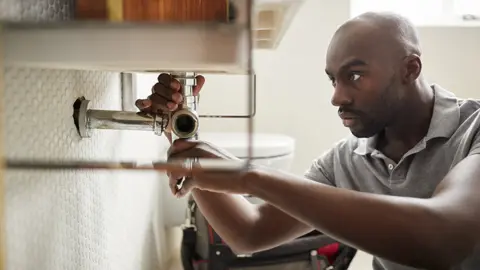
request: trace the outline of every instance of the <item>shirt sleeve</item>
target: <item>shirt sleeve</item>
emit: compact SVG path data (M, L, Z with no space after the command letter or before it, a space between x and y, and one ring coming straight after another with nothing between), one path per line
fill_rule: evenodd
M471 127L472 127L472 132L474 132L474 135L472 141L471 139L471 144L470 148L468 152L468 156L479 154L480 154L480 114L477 114L477 115L475 118L474 122Z
M306 178L326 185L335 186L334 174L333 170L334 166L334 149L330 149L315 159L313 161L310 166L304 174Z
M480 154L480 130L478 130L476 136L476 137L473 141L472 145L468 154L469 156L471 155Z

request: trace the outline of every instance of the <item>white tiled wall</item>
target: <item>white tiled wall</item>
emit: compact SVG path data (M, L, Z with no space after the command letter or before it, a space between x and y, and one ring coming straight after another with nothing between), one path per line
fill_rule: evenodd
M164 269L165 253L164 237L160 204L158 175L153 173L84 171L10 171L6 172L7 268L13 270L116 269ZM103 72L6 68L5 73L5 116L5 144L7 157L63 160L68 159L118 160L157 159L165 155L165 139L143 132L97 131L90 139L81 139L78 135L72 118L74 101L82 95L91 100L91 108L121 110L120 74ZM18 20L58 20L69 19L74 0L0 0L0 18Z
M162 217L158 205L158 175L151 173L102 172L89 170L68 172L22 171L7 171L6 184L8 269L155 269L164 259L156 247L155 240L163 237L163 232L152 221ZM158 158L162 155L158 146L165 140L148 133L109 131L97 131L90 139L81 139L78 135L72 118L73 104L76 98L83 95L92 101L92 108L118 110L121 103L119 75L115 73L22 69L6 69L6 151L9 158L28 158L62 160L66 159L133 160L137 158Z

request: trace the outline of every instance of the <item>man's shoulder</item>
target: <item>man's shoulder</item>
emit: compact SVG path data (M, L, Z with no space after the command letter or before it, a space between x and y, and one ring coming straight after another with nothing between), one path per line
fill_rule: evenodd
M349 159L354 155L352 155L358 145L358 139L352 135L344 138L333 143L334 144L316 158L305 174L307 178L326 184L331 185L335 185L335 168L339 166L344 166L351 163Z
M459 120L459 125L457 126L456 133L458 136L465 137L478 137L480 132L480 99L465 98L467 99L458 99L459 113L460 111Z
M340 156L349 156L349 155L354 153L358 148L361 141L366 139L362 138L358 138L352 135L349 135L339 140L334 143L330 150L331 151Z
M457 101L460 110L460 114L461 122L463 122L467 119L474 115L478 114L480 111L480 99L466 98L458 98Z
M471 129L473 124L475 126L479 124L477 118L479 117L480 111L480 99L476 98L471 98L459 96L452 92L448 90L443 88L436 83L433 88L438 92L436 92L439 97L438 102L436 100L436 105L440 111L440 115L443 115L438 120L442 121L443 124L447 125L451 124L456 126L458 131L466 128Z
M353 136L347 136L341 139L336 141L327 149L321 154L314 159L314 164L318 166L324 165L328 167L332 167L336 163L342 163L346 161L346 159L350 158L358 146L358 139L352 135Z

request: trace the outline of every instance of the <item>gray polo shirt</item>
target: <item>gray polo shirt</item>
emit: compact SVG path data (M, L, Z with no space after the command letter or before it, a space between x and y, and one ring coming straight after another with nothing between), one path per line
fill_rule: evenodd
M414 147L403 156L398 164L375 149L376 136L369 138L357 138L352 136L340 141L332 148L314 160L311 166L304 175L308 178L326 184L342 188L372 193L407 197L424 198L431 197L436 187L452 168L467 156L480 153L480 100L460 99L453 94L437 85L432 85L435 96L434 110L427 135ZM374 270L409 270L414 268L405 267L380 258L374 258L373 263ZM457 269L466 270L480 269L480 249L474 255L467 260Z

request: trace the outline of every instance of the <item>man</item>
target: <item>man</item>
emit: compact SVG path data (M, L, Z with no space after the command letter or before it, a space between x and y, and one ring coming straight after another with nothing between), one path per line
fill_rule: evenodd
M202 212L221 237L237 252L252 252L271 248L316 229L338 240L375 256L373 264L375 269L399 270L408 269L480 269L480 101L459 99L438 85L431 85L422 76L421 51L416 31L409 21L395 14L368 12L348 21L335 32L327 52L326 72L334 88L332 104L339 108L339 116L354 136L345 139L315 160L304 177L256 167L244 174L194 173L179 192L172 188L175 195L182 196L191 191ZM139 100L136 105L143 111L174 110L181 99L178 82L163 73L154 88L156 92L146 100ZM170 150L170 158L205 157L236 159L232 155L206 142L176 141ZM253 206L239 194L250 194L265 201L265 205ZM181 174L170 172L172 187ZM199 75L197 94L206 80Z

